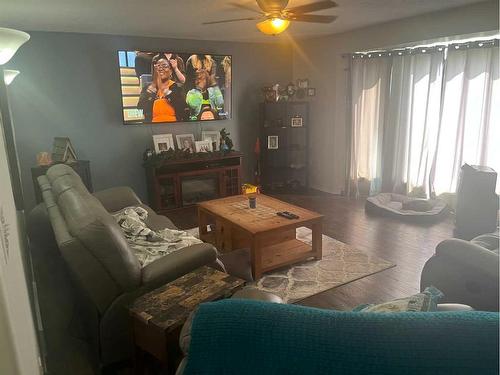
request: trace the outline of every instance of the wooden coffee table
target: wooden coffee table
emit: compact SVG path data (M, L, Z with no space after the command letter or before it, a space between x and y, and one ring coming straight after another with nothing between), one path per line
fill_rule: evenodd
M229 252L233 250L249 247L251 251L252 274L255 280L259 279L263 273L286 265L302 261L312 257L320 260L322 256L322 225L323 215L289 204L262 194L256 195L257 206L254 210L248 207L248 195L241 195L203 202L198 204L198 213L200 237L203 241L212 243L222 252ZM312 228L312 246L296 239L296 228L303 226ZM289 211L299 216L299 218L290 220L279 216L276 213L282 211ZM207 225L215 221L215 231L208 231Z

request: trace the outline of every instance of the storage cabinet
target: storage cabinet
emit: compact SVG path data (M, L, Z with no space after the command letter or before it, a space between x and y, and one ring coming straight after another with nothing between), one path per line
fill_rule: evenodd
M271 103L262 103L261 108L260 134L261 142L261 185L263 190L276 190L303 191L308 189L308 175L309 171L308 152L309 137L308 133L309 123L309 104L305 102L275 102Z
M176 209L189 206L207 200L240 194L241 190L241 166L242 154L237 151L226 155L211 155L204 158L198 158L182 160L173 160L165 161L160 165L146 165L146 175L150 205L158 213L164 213Z

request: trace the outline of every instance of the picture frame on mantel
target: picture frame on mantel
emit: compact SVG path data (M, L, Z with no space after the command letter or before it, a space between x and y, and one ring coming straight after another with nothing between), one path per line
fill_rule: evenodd
M188 151L192 153L196 152L195 151L195 139L193 134L178 134L180 135L176 135L176 139L178 148L179 150Z
M213 143L209 140L204 140L200 141L195 141L195 150L197 153L204 152L209 152L213 151L212 144Z
M201 140L204 141L210 141L213 151L219 151L220 145L220 132L216 130L214 131L203 130L202 132L202 136Z
M175 150L175 146L172 134L159 134L157 135L153 135L153 140L155 152L158 154L162 152L166 152L170 149Z

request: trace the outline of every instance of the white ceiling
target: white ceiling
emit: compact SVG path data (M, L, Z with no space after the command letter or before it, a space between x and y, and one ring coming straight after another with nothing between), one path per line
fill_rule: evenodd
M252 12L230 6L231 0L0 0L0 26L30 31L55 31L147 36L230 41L269 41L271 37L260 34L255 26L255 21L246 21L234 23L213 25L200 25L205 21L252 16ZM336 14L339 18L331 24L292 23L287 33L296 38L336 33L384 22L478 2L482 0L335 0L340 7L313 14ZM290 0L289 6L299 6L317 0ZM249 0L232 0L237 2L257 7L256 2Z

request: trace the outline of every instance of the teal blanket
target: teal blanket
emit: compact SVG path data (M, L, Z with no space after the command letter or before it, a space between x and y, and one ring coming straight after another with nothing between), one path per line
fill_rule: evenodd
M191 341L185 374L363 374L425 375L430 374L479 374L483 375L498 374L498 363L499 313L482 312L370 313L329 311L294 305L275 304L246 300L224 300L219 302L202 304L194 317Z

